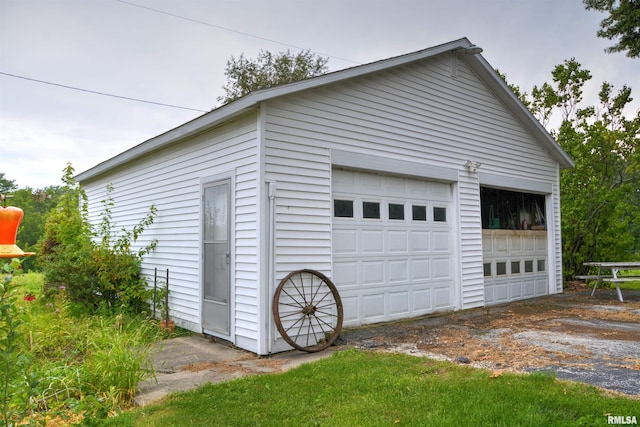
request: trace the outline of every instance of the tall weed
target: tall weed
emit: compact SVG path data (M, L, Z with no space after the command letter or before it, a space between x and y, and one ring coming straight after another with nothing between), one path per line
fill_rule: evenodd
M13 422L47 423L46 419L57 416L68 417L78 413L91 418L101 418L114 411L131 405L138 381L155 376L150 360L150 344L165 337L165 332L159 329L156 323L145 314L133 315L126 312L116 315L110 310L99 311L90 316L84 311L76 312L65 287L58 288L47 297L42 296L42 276L31 273L24 275L39 279L39 284L30 283L24 287L33 298L17 298L16 307L23 319L18 332L22 338L16 345L22 360L20 365L14 363L12 376L8 384L7 414Z
M118 405L125 405L131 403L138 383L154 375L150 357L150 347L143 344L148 343L148 337L160 333L156 325L149 320L137 319L128 325L122 314L113 318L101 319L98 327L93 328L88 332L86 354L82 372L84 385L87 393L109 396Z

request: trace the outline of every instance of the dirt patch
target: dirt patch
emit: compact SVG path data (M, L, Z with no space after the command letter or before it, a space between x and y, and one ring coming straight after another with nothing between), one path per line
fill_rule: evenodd
M504 305L461 311L343 332L341 339L344 344L382 351L398 351L450 360L490 369L495 372L507 370L518 371L551 370L557 373L558 377L581 380L624 393L640 395L640 291L623 291L625 302L618 302L614 290L598 290L592 298L589 289L574 283L570 290L562 294L520 301ZM581 370L589 374L580 376Z

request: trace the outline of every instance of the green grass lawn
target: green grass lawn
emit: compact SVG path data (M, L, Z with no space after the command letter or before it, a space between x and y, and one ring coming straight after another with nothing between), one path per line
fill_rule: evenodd
M593 386L562 381L546 374L512 374L492 375L489 371L405 355L348 350L335 353L332 357L280 374L254 376L214 385L206 385L194 391L173 395L157 405L137 409L103 421L104 426L265 426L383 426L400 425L423 426L578 426L607 425L607 414L640 417L640 400L608 396Z
M619 287L623 290L640 290L640 280L637 281L621 283ZM635 276L640 277L640 270L634 270L626 272L623 276Z

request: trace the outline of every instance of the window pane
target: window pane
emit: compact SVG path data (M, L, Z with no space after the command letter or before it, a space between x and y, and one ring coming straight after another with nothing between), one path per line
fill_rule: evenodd
M496 265L496 275L506 275L506 262L497 262Z
M227 241L228 237L227 227L228 215L228 184L221 184L204 188L204 237L205 241Z
M520 261L512 261L511 264L511 274L519 274L520 272Z
M400 204L395 204L389 203L389 219L396 220L404 220L404 205Z
M537 261L537 271L540 272L544 272L546 268L546 264L544 259L541 259Z
M440 207L434 207L433 209L434 221L437 222L445 222L447 221L446 216L446 208Z
M529 273L533 272L533 262L532 260L528 260L526 261L525 262L525 273Z
M484 263L483 266L484 275L485 277L489 277L492 276L492 264L490 263Z
M426 221L427 219L426 210L426 206L414 206L416 205L412 206L412 219L415 221Z
M353 218L353 201L347 200L337 200L337 198L334 202L334 216L336 217Z
M363 202L363 218L378 219L380 218L380 204L377 202Z

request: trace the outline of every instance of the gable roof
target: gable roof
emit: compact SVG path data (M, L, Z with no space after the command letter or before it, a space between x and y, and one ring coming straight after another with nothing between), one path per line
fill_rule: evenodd
M461 51L474 45L465 37L447 43L410 53L330 73L300 81L256 91L202 115L186 123L146 141L77 175L76 179L80 182L94 178L114 168L130 162L182 139L203 132L256 107L261 103L278 97L316 88L386 70L426 59L448 52ZM562 168L570 168L575 165L569 156L537 120L485 59L479 54L469 54L460 56L465 63L492 91L495 95L515 116L524 127Z

